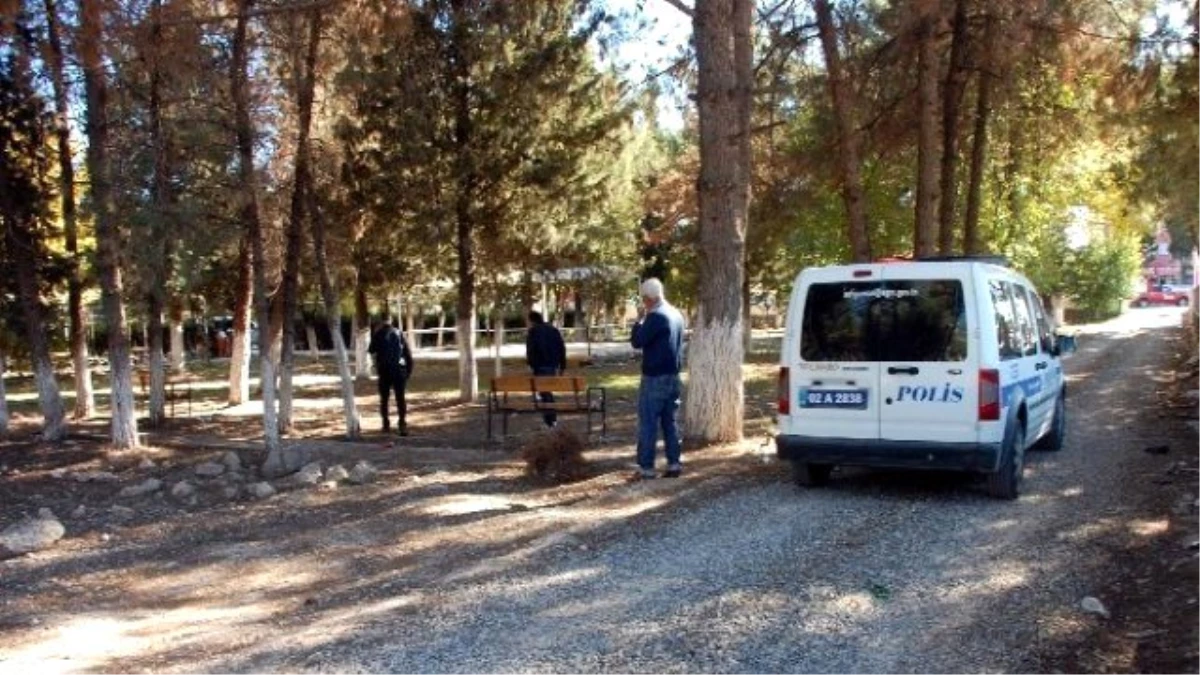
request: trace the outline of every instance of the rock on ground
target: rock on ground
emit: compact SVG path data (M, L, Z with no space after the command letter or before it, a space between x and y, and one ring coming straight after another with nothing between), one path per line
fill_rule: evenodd
M243 467L239 456L236 452L228 451L222 456L222 462L228 471L233 472L240 472Z
M194 470L197 475L205 477L215 477L220 475L225 472L226 466L215 462L206 462L196 466Z
M156 478L150 478L137 485L124 488L119 492L119 497L135 497L158 491L162 486L162 482Z
M264 499L273 495L277 492L270 483L264 482L259 482L253 484L248 487L249 492L256 498L260 499Z
M88 482L115 482L120 479L116 474L104 471L85 471L72 474L72 478L76 481L81 483Z
M349 474L343 466L339 465L334 465L325 472L325 480L337 482L348 480Z
M364 484L373 481L378 476L378 471L368 462L364 460L357 463L349 472L348 479L351 483L358 484Z
M47 510L43 509L37 518L27 519L10 526L0 533L0 557L9 557L47 549L65 535L65 527Z
M173 486L171 490L171 495L178 499L185 499L194 495L196 491L195 487L186 481L180 481Z
M297 483L303 485L314 485L322 480L323 474L321 467L319 463L313 462L306 465L299 470L294 478Z
M124 520L132 518L136 515L136 511L132 508L121 505L112 505L109 510L110 514L116 518Z

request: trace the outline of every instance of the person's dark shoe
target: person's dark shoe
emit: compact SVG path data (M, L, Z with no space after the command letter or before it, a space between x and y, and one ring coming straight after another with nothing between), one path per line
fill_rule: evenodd
M657 478L657 474L653 470L648 471L639 469L630 477L630 482L636 482L648 480L653 480Z
M682 467L670 467L665 471L664 476L666 478L677 478L681 476L682 472Z
M409 436L409 431L405 428L401 428L399 432L399 436L405 437Z
M382 433L386 434L391 432L389 431L391 431L390 425L385 423L382 427Z

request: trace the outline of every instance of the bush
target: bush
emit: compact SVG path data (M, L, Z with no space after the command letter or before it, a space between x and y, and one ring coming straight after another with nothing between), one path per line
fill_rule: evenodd
M521 452L526 464L527 475L559 483L571 482L586 477L586 463L583 457L584 444L577 434L561 427L539 434L526 443Z
M1074 253L1067 266L1069 271L1065 289L1075 305L1087 320L1103 320L1119 314L1131 287L1130 282L1138 272L1138 254L1136 243L1116 237L1091 244Z

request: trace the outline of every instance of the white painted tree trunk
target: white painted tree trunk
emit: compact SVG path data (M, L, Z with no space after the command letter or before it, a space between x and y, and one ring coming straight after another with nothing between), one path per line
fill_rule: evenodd
M478 396L478 378L476 358L476 338L473 313L457 319L457 335L459 355L460 399L464 402L473 402Z
M173 371L179 372L184 370L186 365L186 352L184 342L184 330L182 317L178 318L172 318L170 325L170 366Z
M369 379L370 375L370 364L368 352L370 335L370 329L363 329L356 332L354 338L354 342L356 373L356 379L362 381Z
M0 438L7 436L9 416L4 379L6 371L6 364L4 355L0 352Z
M503 374L503 363L502 352L505 338L504 331L504 322L501 315L497 310L492 321L494 332L494 377L501 377Z
M318 338L315 326L311 324L306 324L305 328L309 354L313 357L317 357L319 353Z
M230 384L228 402L230 406L240 405L250 400L249 380L251 349L251 336L250 331L239 331L234 328L231 339Z
M444 346L444 331L446 323L446 313L440 310L438 320L438 330L436 338L436 347L439 349Z
M714 441L735 441L741 439L741 423L744 411L744 384L740 366L743 360L741 325L739 321L733 324L713 323L695 328L687 353L688 383L685 396L684 423L686 437ZM736 367L736 374L729 373L731 367Z

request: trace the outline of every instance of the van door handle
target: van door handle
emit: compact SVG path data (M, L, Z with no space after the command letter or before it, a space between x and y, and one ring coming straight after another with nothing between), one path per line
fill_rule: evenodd
M919 373L919 369L915 366L903 367L897 367L893 366L888 368L887 372L891 375L901 374L916 375Z
M1037 370L1043 370L1047 368L1049 363L1045 362L1038 362L1035 366L1036 371Z

